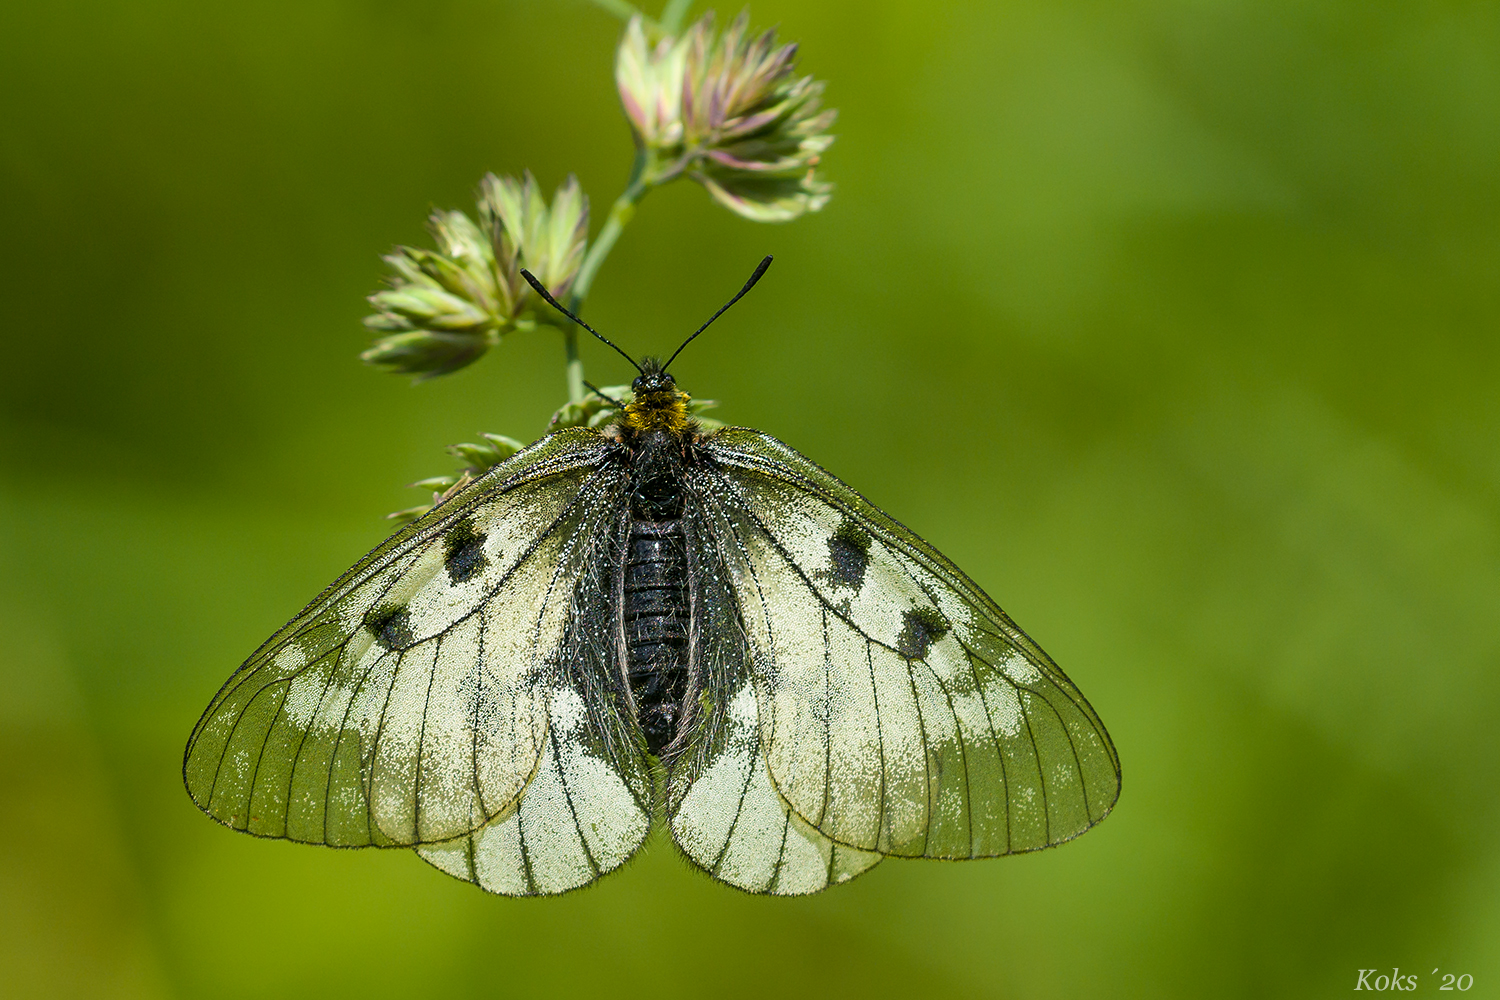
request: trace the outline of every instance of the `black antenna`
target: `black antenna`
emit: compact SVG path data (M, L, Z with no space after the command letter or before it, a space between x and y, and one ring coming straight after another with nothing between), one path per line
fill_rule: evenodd
M557 310L623 356L639 372L643 371L640 365L630 357L630 355L599 333L569 310L556 301L553 297L531 272L523 268L519 271L523 277L538 294Z
M670 365L686 346L726 311L751 290L764 274L771 264L773 259L772 255L766 255L759 264L752 275L741 290L696 331L686 339L683 343L661 368L664 373Z
M624 404L620 401L606 394L597 387L585 380L583 383L585 387L592 391L596 395L614 405L618 408L623 408Z

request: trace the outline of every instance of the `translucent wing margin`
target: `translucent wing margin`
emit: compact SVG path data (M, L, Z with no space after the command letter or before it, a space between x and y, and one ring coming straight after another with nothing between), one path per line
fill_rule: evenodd
M375 549L262 646L219 690L192 733L184 758L184 781L198 807L225 824L257 835L339 846L416 846L461 838L515 809L525 789L546 766L559 721L567 716L569 681L557 668L575 581L587 561L585 550L616 505L624 474L602 462L608 445L596 432L578 428L552 435L520 453Z
M714 461L696 480L705 507L721 520L724 552L743 619L752 664L760 746L770 781L797 818L835 844L880 855L973 858L1036 850L1072 839L1105 817L1119 796L1119 758L1098 716L1065 674L978 586L928 544L807 458L765 434L731 427L706 440L703 451Z

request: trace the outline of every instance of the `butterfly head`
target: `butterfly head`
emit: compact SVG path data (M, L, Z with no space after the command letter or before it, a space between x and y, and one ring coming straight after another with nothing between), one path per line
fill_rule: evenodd
M663 430L678 436L688 429L690 421L687 408L688 395L677 390L674 378L664 370L657 359L647 357L641 363L641 373L632 383L632 398L625 408L623 423L633 431Z
M632 391L636 396L659 392L676 392L675 377L662 370L662 364L658 358L647 356L640 361L640 375L631 384Z

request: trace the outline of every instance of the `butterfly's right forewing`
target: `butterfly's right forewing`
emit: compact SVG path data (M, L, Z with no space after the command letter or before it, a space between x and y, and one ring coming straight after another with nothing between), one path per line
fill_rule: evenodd
M777 792L802 820L836 843L882 855L958 858L984 857L1041 849L1073 838L1104 818L1119 795L1119 760L1101 721L1071 681L982 591L936 550L806 458L766 434L730 428L708 440L704 491L724 520L725 551L734 577L754 669L764 763Z
M184 779L195 803L222 823L260 835L341 846L433 844L466 835L513 809L543 760L556 719L557 655L570 615L566 596L586 562L581 541L595 534L621 484L619 471L602 462L607 446L595 431L577 430L557 433L514 457L378 547L266 643L220 690L196 727L185 754Z

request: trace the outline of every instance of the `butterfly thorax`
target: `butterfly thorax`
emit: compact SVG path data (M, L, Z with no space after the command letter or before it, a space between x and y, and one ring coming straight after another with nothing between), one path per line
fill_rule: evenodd
M626 434L633 432L639 434L658 430L679 438L693 429L687 406L690 397L677 389L673 376L661 370L658 360L648 357L642 361L641 374L632 382L632 397L625 407L619 424Z
M687 394L674 390L638 393L626 404L623 422L625 427L636 432L663 431L678 437L688 430L690 421L687 405L690 398Z

